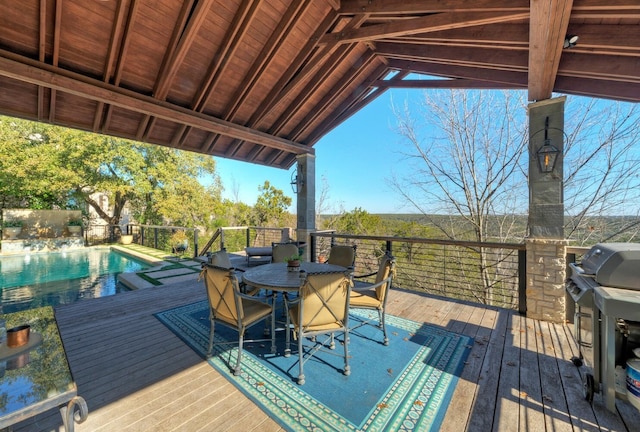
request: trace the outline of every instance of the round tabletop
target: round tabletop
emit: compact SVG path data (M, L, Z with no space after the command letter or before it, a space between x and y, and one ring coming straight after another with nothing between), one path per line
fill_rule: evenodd
M286 263L272 263L254 267L242 273L242 277L245 284L256 287L261 288L278 291L296 291L300 288L301 280L304 276L304 272L338 272L348 270L344 267L335 265L311 262L302 262L300 266L301 271L288 271Z

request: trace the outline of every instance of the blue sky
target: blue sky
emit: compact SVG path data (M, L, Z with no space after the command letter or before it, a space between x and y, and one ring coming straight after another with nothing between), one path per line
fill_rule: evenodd
M421 91L388 91L321 139L314 147L316 151L316 191L318 195L322 186L321 178L325 176L328 187L328 212L350 211L359 207L371 213L407 213L415 211L403 205L398 195L391 190L386 179L390 177L392 172L402 167L402 157L399 153L400 136L393 132L395 120L391 107L392 103L401 104L408 98L418 96ZM233 200L237 198L246 204L254 205L259 194L258 188L266 180L289 196L293 198L293 204L289 211L295 212L295 198L290 185L291 177L295 165L288 171L216 157L217 169L225 188L224 197Z

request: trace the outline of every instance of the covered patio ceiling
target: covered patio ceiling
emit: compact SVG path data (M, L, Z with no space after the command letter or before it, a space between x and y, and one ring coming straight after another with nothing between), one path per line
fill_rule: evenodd
M311 153L320 138L389 88L464 88L527 89L529 101L547 99L555 92L636 102L640 101L640 1L634 0L221 0L0 0L0 114L4 114L187 150L286 169L293 165L298 154ZM566 35L580 36L575 48L563 48ZM418 73L431 78L416 79Z

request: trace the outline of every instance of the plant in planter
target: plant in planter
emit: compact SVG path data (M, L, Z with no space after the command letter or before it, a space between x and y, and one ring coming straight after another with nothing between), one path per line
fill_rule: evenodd
M187 235L184 230L177 230L170 238L170 244L172 248L172 253L181 254L185 252L188 248L189 244Z
M67 224L67 228L71 235L76 236L77 236L81 233L82 225L82 220L75 219L77 220L70 220Z
M290 271L294 271L298 269L299 269L301 260L302 260L302 256L298 254L285 258L284 260L287 264L288 270Z
M9 240L13 240L17 239L17 236L22 232L23 222L19 220L5 220L2 225L3 227L3 232L7 235Z

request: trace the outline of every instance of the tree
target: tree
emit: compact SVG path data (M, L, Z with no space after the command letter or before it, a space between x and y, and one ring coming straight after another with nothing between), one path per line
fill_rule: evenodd
M254 207L255 215L255 226L269 226L267 225L281 226L287 214L287 208L292 204L292 199L284 195L283 191L274 187L269 181L265 181L263 185L257 189L261 192Z
M449 239L460 240L521 242L527 233L524 218L528 207L527 166L528 162L527 143L528 139L524 92L453 91L425 91L421 106L421 116L417 117L406 103L402 110L395 108L399 133L408 145L406 175L392 179L392 186ZM635 105L574 98L565 105L565 202L568 228L565 233L574 236L582 231L595 233L593 218L620 215L630 216L617 231L629 233L628 228L638 230L638 205L640 192L639 140L640 136L638 109ZM475 249L479 269L483 279L481 300L490 303L495 289L504 287L498 277L508 251L489 256L481 246ZM600 238L592 234L590 241L604 239L603 230ZM465 265L465 258L459 258L460 265Z
M525 92L459 91L425 91L418 117L406 103L402 110L395 108L399 133L408 145L406 175L392 179L393 186L450 239L474 240L521 241L526 235L526 227L522 222L528 208L527 165L528 161L527 146L528 141ZM632 235L640 224L638 203L640 196L640 115L637 105L576 97L568 99L565 110L564 197L566 217L565 236L578 243L602 241L610 237L612 229L601 231L597 222L606 217L619 216L624 218L617 221L617 235ZM432 215L456 215L448 223Z
M59 127L4 117L0 117L0 161L2 186L0 190L4 203L10 200L21 203L23 207L32 208L38 205L47 208L81 208L87 205L92 207L101 218L109 224L119 224L124 206L130 205L135 218L142 223L161 223L165 221L190 227L208 226L219 205L222 186L215 172L215 161L208 156ZM92 196L96 192L107 193L114 212L109 215ZM215 181L207 189L197 181L204 175L211 175Z
M483 241L522 238L525 234L518 217L527 207L526 159L527 139L523 98L517 92L500 92L438 91L425 93L422 102L422 124L415 118L407 104L402 112L394 108L398 123L398 132L408 143L406 175L392 179L392 186L449 239L457 239ZM431 132L431 136L424 137L425 131ZM447 218L441 215L456 216Z

